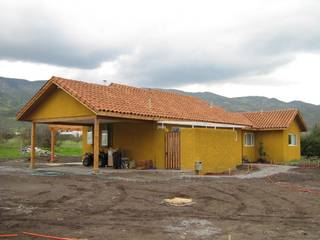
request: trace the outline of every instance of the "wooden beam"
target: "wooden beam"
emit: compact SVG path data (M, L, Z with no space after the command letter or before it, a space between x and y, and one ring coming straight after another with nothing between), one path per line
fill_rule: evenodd
M30 164L30 168L34 168L35 166L35 153L36 137L36 123L34 122L32 122L31 135L31 149Z
M80 126L66 125L49 125L49 129L51 130L60 131L82 131L82 128L84 127Z
M93 169L95 173L99 172L99 161L100 143L100 119L97 117L96 116L94 123L94 158Z
M55 129L51 129L51 152L50 161L53 162L54 162L55 158L55 147L56 133Z
M64 125L67 124L69 121L69 123L75 121L84 121L84 124L86 124L85 120L86 121L88 121L93 122L95 117L96 116L82 116L76 117L77 116L73 117L68 117L56 118L40 119L34 120L35 122L42 123L50 123L61 122L63 126ZM81 126L82 124L81 122L79 123L72 124L74 125L77 126L75 125ZM62 122L66 122L65 124Z
M102 116L115 118L128 119L138 120L153 121L158 121L162 120L161 118L157 117L148 116L144 116L136 114L132 114L118 113L106 111L99 111L97 115Z

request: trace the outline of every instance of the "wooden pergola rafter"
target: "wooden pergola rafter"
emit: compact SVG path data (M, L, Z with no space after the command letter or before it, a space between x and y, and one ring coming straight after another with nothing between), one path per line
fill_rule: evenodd
M30 168L34 168L36 163L36 154L35 150L36 146L36 128L37 124L49 124L48 127L51 133L51 151L50 162L54 162L55 158L54 154L55 150L56 132L58 131L62 131L66 132L71 131L83 131L83 127L92 126L94 131L93 147L94 159L93 164L93 168L94 172L99 172L99 159L100 137L100 125L102 119L97 116L92 116L90 117L86 117L67 119L69 118L63 119L58 119L61 123L54 119L50 119L46 120L46 119L38 121L32 121L31 134L31 151L30 164ZM73 119L72 123L69 121ZM78 124L75 119L79 121Z

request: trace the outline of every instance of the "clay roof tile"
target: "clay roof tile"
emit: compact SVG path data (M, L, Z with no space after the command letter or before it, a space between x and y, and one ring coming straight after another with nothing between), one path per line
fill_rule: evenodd
M177 120L210 122L221 123L235 124L251 126L251 122L242 114L228 112L221 108L213 105L205 101L195 97L148 88L140 88L119 84L113 83L109 85L102 85L67 79L56 77L52 77L51 81L59 87L89 107L96 113L103 112L113 112L117 113L152 117Z

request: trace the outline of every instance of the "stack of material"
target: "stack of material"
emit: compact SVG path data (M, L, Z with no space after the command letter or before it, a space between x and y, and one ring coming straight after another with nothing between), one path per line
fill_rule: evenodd
M180 207L178 206L187 206L195 203L193 201L191 198L173 197L175 198L168 199L164 199L164 203L168 205Z
M136 169L144 170L149 169L153 169L153 161L151 160L139 160L141 161L136 161Z

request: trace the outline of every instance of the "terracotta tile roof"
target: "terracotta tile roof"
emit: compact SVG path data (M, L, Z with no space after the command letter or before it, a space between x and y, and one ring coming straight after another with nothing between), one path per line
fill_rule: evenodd
M298 110L296 109L288 109L284 110L265 111L261 112L249 112L241 113L245 116L252 122L253 128L262 130L265 129L287 129L290 125L293 120L298 116L299 120L300 128L301 126L302 131L306 131L306 126Z
M114 83L108 86L104 85L88 83L80 81L72 80L57 77L53 77L49 80L64 90L84 104L98 115L102 115L105 113L115 113L146 117L152 117L158 119L165 119L222 123L235 124L251 126L251 122L243 115L239 113L234 113L228 112L221 108L210 104L207 102L198 98L159 90L133 87Z

